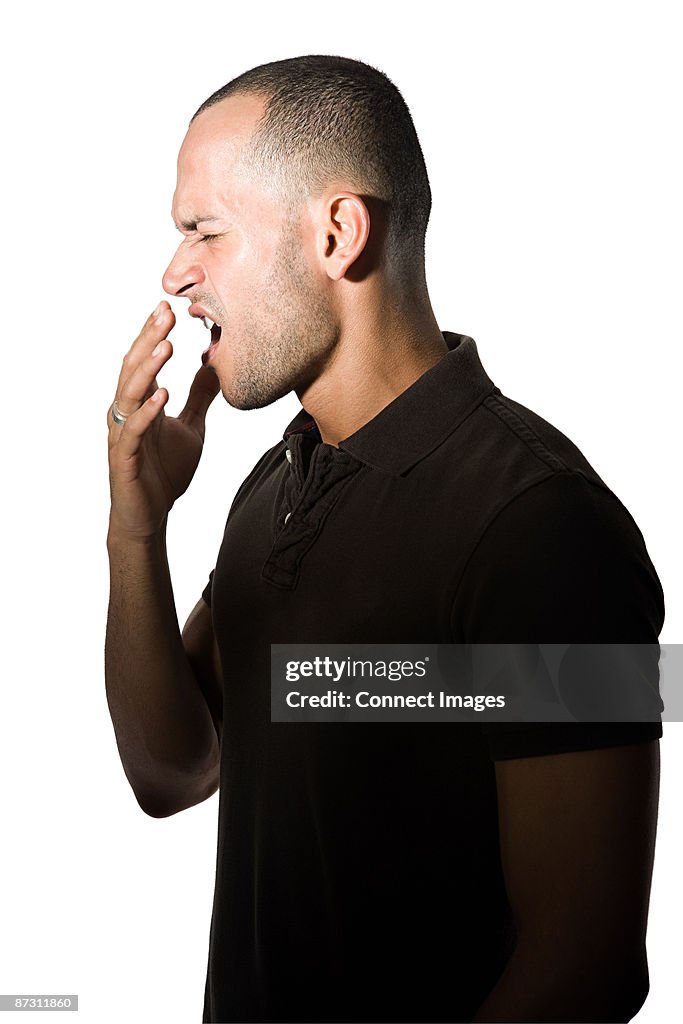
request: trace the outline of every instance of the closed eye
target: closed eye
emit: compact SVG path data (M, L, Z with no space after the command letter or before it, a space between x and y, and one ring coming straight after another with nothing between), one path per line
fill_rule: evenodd
M203 235L200 235L200 241L210 241L220 237L218 234L207 234Z

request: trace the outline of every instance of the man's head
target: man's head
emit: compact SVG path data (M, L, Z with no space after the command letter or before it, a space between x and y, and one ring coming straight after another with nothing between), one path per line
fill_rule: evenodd
M396 87L380 72L366 64L336 56L306 56L266 64L246 72L209 97L193 117L180 152L173 216L185 236L163 278L166 291L190 298L195 314L207 313L223 330L210 362L231 405L244 409L264 406L294 389L300 394L318 374L336 346L346 320L358 316L363 302L415 302L424 291L424 239L432 201L426 170L410 113Z

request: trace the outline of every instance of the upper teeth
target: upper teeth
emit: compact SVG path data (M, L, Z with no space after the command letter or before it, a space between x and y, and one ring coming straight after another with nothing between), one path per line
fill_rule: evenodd
M202 316L201 318L204 325L207 329L211 330L213 325L213 322L206 316Z

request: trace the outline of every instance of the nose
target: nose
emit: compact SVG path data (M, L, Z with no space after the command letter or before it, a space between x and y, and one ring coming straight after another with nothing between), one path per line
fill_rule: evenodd
M179 246L174 256L163 275L162 280L162 287L169 295L180 296L189 288L201 283L204 279L204 273L200 263L186 250L184 241Z

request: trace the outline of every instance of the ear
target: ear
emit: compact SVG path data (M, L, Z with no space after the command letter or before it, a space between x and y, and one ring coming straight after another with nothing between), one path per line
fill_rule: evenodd
M348 270L359 258L365 249L370 233L370 216L368 208L362 198L356 194L335 192L333 196L327 198L322 208L322 218L325 222L319 229L321 248L320 252L325 272L331 280L340 280L346 275Z

